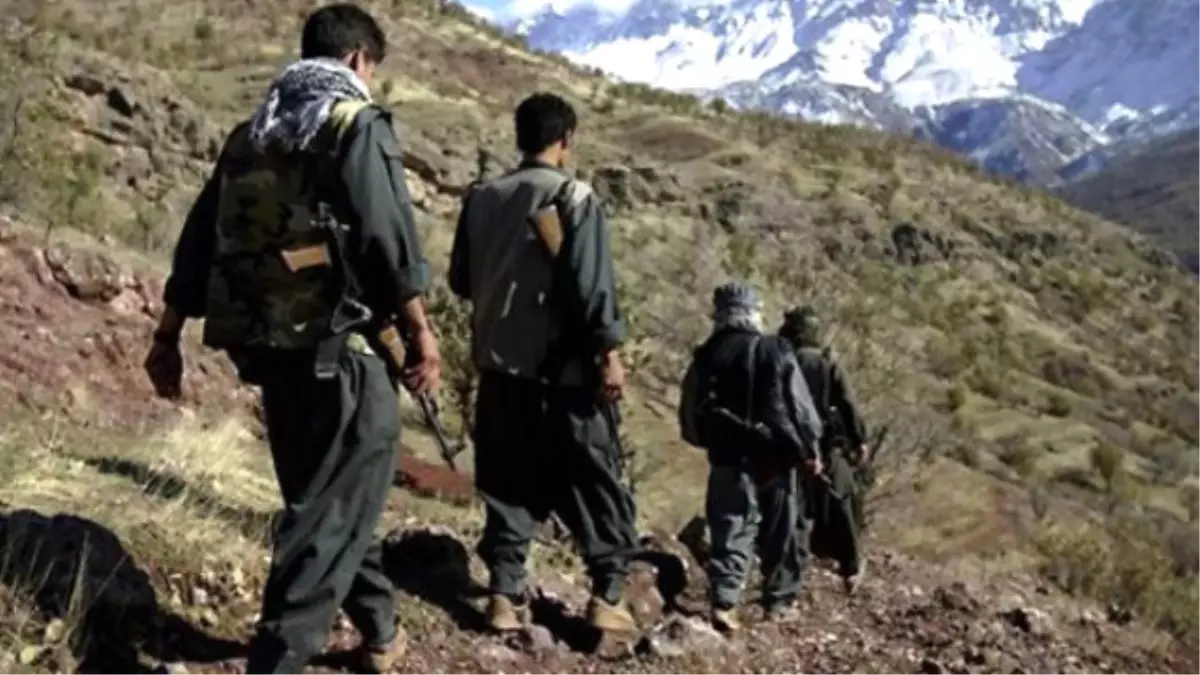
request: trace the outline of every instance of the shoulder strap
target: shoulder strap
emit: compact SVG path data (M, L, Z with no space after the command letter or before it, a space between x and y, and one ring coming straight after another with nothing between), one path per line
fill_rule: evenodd
M744 420L749 423L754 422L754 401L756 381L756 371L759 364L758 353L758 348L762 335L755 335L751 340L748 352L747 361L749 378L747 386L747 397Z
M821 403L823 412L827 414L830 409L832 374L834 363L826 351L822 351L822 357L823 361L822 366L823 384L822 399Z

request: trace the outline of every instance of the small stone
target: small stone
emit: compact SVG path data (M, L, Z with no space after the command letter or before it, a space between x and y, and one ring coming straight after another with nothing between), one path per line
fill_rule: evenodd
M105 86L103 82L97 78L93 76L85 74L75 74L65 78L64 83L68 88L76 90L88 96L95 96L105 91Z
M66 633L66 626L64 620L55 618L46 625L44 633L44 641L51 644L60 642Z
M133 115L137 110L139 106L135 99L125 90L119 87L114 87L109 90L107 97L107 102L110 107L117 112L128 117Z
M711 653L723 650L728 647L728 641L707 622L698 618L673 615L665 621L654 627L638 645L637 652L665 658L679 657L686 654Z
M206 607L200 614L200 623L204 626L209 628L214 627L219 623L219 617L214 609L210 607Z
M33 665L40 659L45 651L45 648L39 645L26 645L20 649L18 657L21 664L28 666Z
M1049 617L1043 611L1030 607L1019 607L1006 612L1003 616L1009 623L1023 631L1032 635L1045 636L1053 632L1053 628Z
M206 606L209 602L209 595L207 591L200 587L193 587L191 590L191 596L192 604L199 606Z
M982 650L976 647L969 647L964 650L964 661L969 664L974 665L983 665L986 661L986 656Z
M934 659L927 657L922 660L920 667L920 672L929 675L937 675L946 672L944 667L941 663Z
M532 623L519 631L508 640L509 647L534 655L539 655L554 650L557 644L553 634L546 627Z

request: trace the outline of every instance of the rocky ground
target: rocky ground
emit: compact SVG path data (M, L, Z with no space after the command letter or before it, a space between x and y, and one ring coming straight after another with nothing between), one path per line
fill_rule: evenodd
M414 642L405 670L986 670L1191 670L1196 659L1151 625L1196 642L1196 285L1161 250L1041 192L1014 189L929 146L858 130L802 124L705 106L688 97L608 80L526 47L443 0L366 0L397 46L378 74L378 100L394 112L423 246L435 273L428 301L446 359L446 423L459 434L470 399L466 310L445 288L445 268L460 196L470 179L504 170L512 161L511 106L536 88L561 92L575 103L582 122L576 164L607 204L629 340L631 391L623 411L643 530L674 532L700 508L706 467L673 428L677 385L690 349L707 329L707 300L715 281L738 275L760 284L772 318L791 303L812 302L831 319L830 340L850 373L873 430L890 430L873 507L873 574L860 596L846 600L826 576L816 573L804 619L784 627L754 626L730 642L714 637L688 611L648 612L645 638L592 655L586 635L558 604L581 608L579 564L548 532L531 561L543 598L536 631L511 641L482 634L460 599L482 572L469 551L481 523L469 476L443 469L412 405L404 404L405 446L383 531L394 531L391 566L405 597L399 613ZM234 670L252 626L277 496L262 443L255 394L238 386L227 360L200 348L194 328L187 334L185 399L179 406L154 399L141 367L160 297L165 256L227 130L258 103L270 79L290 57L309 1L129 0L100 10L87 0L15 4L0 27L0 188L0 365L0 649L13 669L38 671ZM637 595L656 584L669 597L686 577L683 610L694 610L704 579L694 564L681 577L673 537L663 534L656 582L643 567ZM1097 447L1124 449L1119 472L1103 477L1091 457ZM413 574L413 558L444 560L437 578ZM1100 600L1100 609L1059 593L1063 587ZM343 629L331 647L344 648L353 638Z
M873 551L866 582L852 598L844 595L835 576L815 566L798 620L782 625L761 624L751 609L743 632L728 638L714 632L704 617L703 541L693 536L648 535L629 589L643 632L627 640L599 639L578 618L587 597L577 568L553 563L538 567L533 626L508 638L489 634L479 626L479 564L470 553L472 534L425 522L410 513L411 503L433 496L454 505L471 501L469 478L405 454L397 491L385 520L396 527L387 537L387 566L400 591L400 617L412 640L404 672L1065 672L1196 671L1196 656L1118 611L1106 612L1050 589L1033 577L1012 573L990 576L981 568L940 566L889 551ZM190 343L188 395L181 407L155 400L139 368L162 283L154 268L91 245L62 243L44 249L36 231L7 221L0 228L0 326L0 373L18 408L105 433L234 413L253 419L253 393L236 386L228 363ZM96 520L69 514L50 515L18 505L0 523L7 559L26 560L21 579L41 579L34 588L10 581L2 600L13 607L25 606L36 634L8 654L14 670L76 667L85 673L141 668L172 672L240 672L259 581L238 561L189 571L135 549ZM314 665L315 672L340 672L339 653L354 644L354 633L343 620L332 635L329 652ZM563 542L545 544L561 561L570 557ZM240 550L261 558L263 541ZM449 505L461 523L468 511Z

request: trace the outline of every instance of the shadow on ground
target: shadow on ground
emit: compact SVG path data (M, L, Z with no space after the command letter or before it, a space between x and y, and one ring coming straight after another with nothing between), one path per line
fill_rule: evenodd
M123 477L138 485L146 494L169 500L185 499L200 512L212 515L228 523L250 540L269 546L271 530L280 512L265 512L248 508L231 506L207 490L191 483L174 473L151 467L144 463L125 458L109 457L73 457L102 473Z
M472 581L469 568L470 555L466 547L454 533L437 529L421 529L393 533L384 541L384 567L398 589L443 609L462 631L488 632L481 610L487 591ZM591 652L599 640L599 634L578 617L573 615L564 602L536 594L531 603L532 621L545 627L559 640L576 651Z
M0 518L0 581L32 601L45 620L62 619L71 631L64 639L79 672L152 672L139 660L139 652L159 662L211 662L240 656L243 648L239 643L211 636L192 626L186 619L161 609L147 573L137 566L116 535L95 521L69 515L46 516L31 510L20 510Z

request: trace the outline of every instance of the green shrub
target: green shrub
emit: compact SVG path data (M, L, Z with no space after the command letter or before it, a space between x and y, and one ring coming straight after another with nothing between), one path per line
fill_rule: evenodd
M1108 442L1101 442L1093 448L1090 454L1090 461L1093 469L1103 482L1107 491L1111 493L1122 475L1125 459L1125 451L1121 448Z
M1069 399L1060 393L1054 392L1047 398L1044 410L1049 415L1062 418L1067 417L1071 414L1073 407Z

